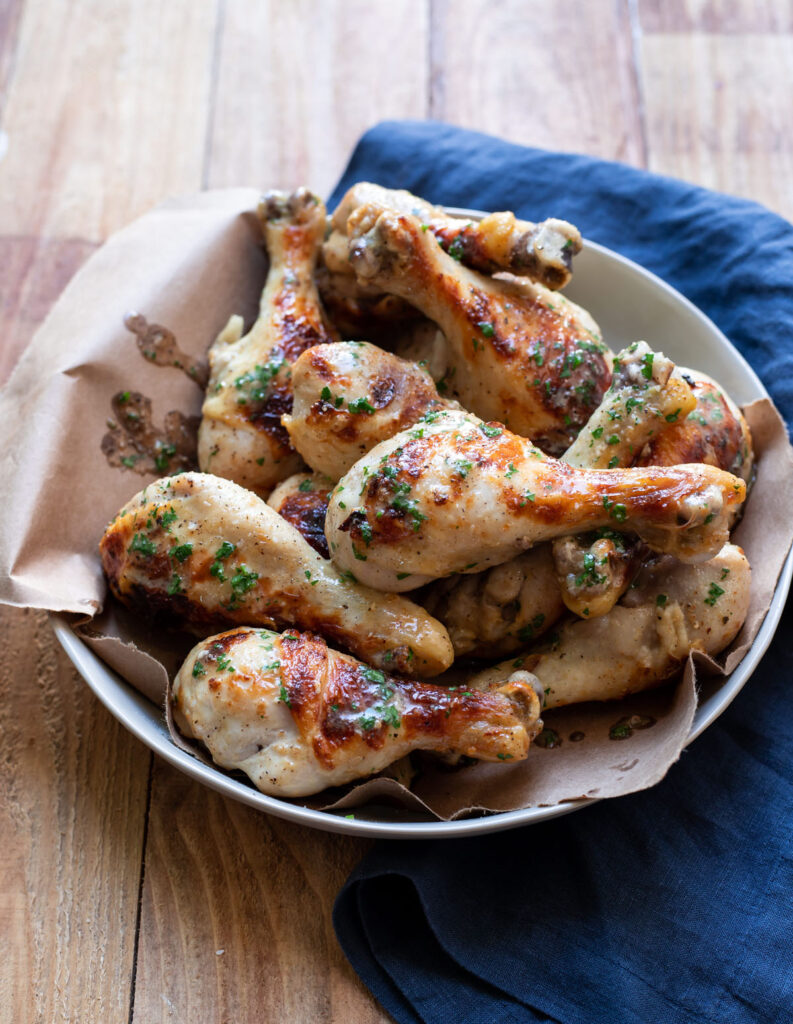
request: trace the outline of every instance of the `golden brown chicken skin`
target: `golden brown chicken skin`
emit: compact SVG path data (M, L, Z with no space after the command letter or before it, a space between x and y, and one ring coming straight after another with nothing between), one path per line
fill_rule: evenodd
M450 689L390 675L333 650L318 636L290 630L280 634L266 630L241 628L205 640L193 649L173 682L172 699L175 720L183 733L204 743L219 766L244 771L261 791L287 797L305 796L370 775L415 749L501 762L525 759L530 741L540 728L538 694L531 684L513 682L485 694L462 687Z
M267 500L267 504L295 528L313 549L324 558L330 558L324 528L328 502L335 483L322 473L300 473L288 478L276 487Z
M569 619L556 633L554 639L521 658L497 665L467 680L470 687L487 689L534 674L545 695L543 710L591 700L617 700L660 684L679 671L692 649L714 656L725 649L736 637L746 617L750 598L751 570L742 548L727 543L711 561L685 565L666 555L643 566L634 587L607 614L595 619Z
M103 567L113 593L123 603L145 615L179 624L203 636L235 623L282 628L290 626L317 631L375 665L422 676L436 675L450 665L454 655L445 629L425 611L407 599L383 595L357 583L352 572L341 572L309 546L297 530L255 495L230 481L206 474L186 473L154 482L136 495L109 525L99 545Z
M342 199L331 219L333 231L324 248L327 262L339 272L343 272L346 255L344 244L349 218L357 208L365 204L417 217L445 251L462 264L488 274L504 271L527 277L556 291L570 281L573 257L582 250L582 238L577 228L565 221L553 218L537 223L519 220L510 211L489 214L479 221L450 216L442 209L404 190L391 190L363 181L352 186Z
M351 261L360 280L406 298L439 326L447 342L449 370L443 383L449 394L485 420L496 419L556 455L567 448L599 403L611 380L611 357L591 316L562 296L528 281L492 279L460 265L443 251L418 218L364 205L355 210L348 223Z
M410 589L434 578L503 562L541 540L601 527L637 533L650 547L693 562L711 557L727 540L730 513L745 499L745 482L714 467L700 465L604 470L580 470L544 456L535 446L496 423L485 423L460 411L444 410L429 414L433 419L378 445L346 474L332 496L325 526L333 561L345 570L355 565L360 579L382 590Z
M280 417L292 407L291 364L309 347L337 339L338 335L326 319L314 282L314 270L327 219L323 202L304 188L289 195L274 191L264 197L258 210L270 262L267 280L261 297L259 317L246 335L240 316L233 316L209 351L210 378L202 411L198 452L200 469L228 478L265 496L276 483L303 468L300 459L291 446Z
M753 454L751 435L745 419L737 407L716 382L701 372L680 368L681 375L689 385L696 401L696 407L685 415L681 414L669 428L650 440L637 461L639 465L672 465L684 462L699 462L724 469L749 482L752 474Z
M310 349L301 355L293 367L294 404L291 414L284 417L284 424L295 448L309 465L337 480L362 456L380 441L415 423L429 410L441 408L457 408L456 404L440 397L430 376L418 366L365 342L342 342Z

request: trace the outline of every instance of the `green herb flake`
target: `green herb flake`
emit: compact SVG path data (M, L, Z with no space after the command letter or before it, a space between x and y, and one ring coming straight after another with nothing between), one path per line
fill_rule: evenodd
M481 423L479 426L481 431L489 438L493 438L501 436L502 432L502 428L492 426L486 423Z
M176 574L174 574L171 579L168 585L167 590L168 595L173 596L184 592L183 590L181 578Z
M235 595L241 595L246 593L254 587L259 577L258 573L252 570L248 570L245 565L240 565L231 579L230 583Z
M359 398L351 402L348 402L348 408L351 413L356 414L364 413L371 415L375 413L375 408L370 404L366 398Z
M489 338L494 336L494 327L492 323L486 322L479 322L477 326L478 326L481 332L484 336Z
M651 379L653 369L654 353L648 352L642 357L642 367L641 372L643 377L648 380Z
M620 503L618 503L613 506L610 513L612 518L619 522L624 522L627 517L627 509L625 505Z
M155 542L153 542L142 533L138 532L134 536L128 550L134 552L149 556L153 555L157 550Z
M279 696L278 701L284 704L291 709L291 703L288 692L285 686L282 684L280 685Z
M681 411L681 408L679 408L673 413L667 414L665 417L666 422L671 423L676 422Z
M216 552L214 557L218 560L224 559L230 556L236 549L236 545L224 540Z
M204 664L200 661L196 660L194 663L192 670L192 674L193 678L198 678L206 674L206 670Z
M313 491L313 485L311 479L307 478L299 483L298 491L305 493Z
M662 608L667 604L668 598L667 594L658 594L656 598L656 606Z
M715 583L711 583L708 592L708 597L704 599L704 604L714 607L717 601L726 591Z

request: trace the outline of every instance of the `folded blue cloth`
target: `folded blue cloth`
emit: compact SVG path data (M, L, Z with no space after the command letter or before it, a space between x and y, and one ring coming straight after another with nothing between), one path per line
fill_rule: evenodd
M653 790L601 804L540 825L463 841L380 842L358 867L337 898L334 919L339 941L359 975L397 1021L454 1024L511 1024L551 1020L571 1024L721 1024L793 1021L793 659L789 645L793 609L789 605L769 652L747 688ZM358 179L408 189L438 203L494 210L509 209L530 220L559 215L575 223L585 236L628 256L670 282L713 319L753 365L788 422L793 422L793 226L753 203L610 162L528 149L437 123L382 123L362 137L331 200L331 205Z

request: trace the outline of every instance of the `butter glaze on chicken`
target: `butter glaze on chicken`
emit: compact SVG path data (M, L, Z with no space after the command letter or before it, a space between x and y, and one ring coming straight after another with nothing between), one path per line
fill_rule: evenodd
M528 441L493 423L485 423L461 412L444 410L428 414L423 423L378 445L343 477L331 499L325 526L332 558L343 570L354 567L360 579L381 590L408 590L432 579L501 563L542 540L601 527L637 533L652 549L692 561L709 559L727 542L730 513L745 499L745 483L740 479L708 465L691 465L605 470L577 469L547 457Z
M422 676L436 675L450 665L454 656L445 628L422 609L406 598L382 594L360 585L314 551L295 528L255 495L232 482L206 474L186 473L151 483L125 506L106 530L100 545L103 567L115 597L138 612L177 623L203 636L236 623L281 628L290 626L317 631L378 666Z
M263 198L258 211L269 259L269 270L260 302L259 316L246 335L241 316L232 316L209 351L210 373L199 432L198 457L201 470L223 476L265 496L277 483L303 468L299 455L293 451L280 417L292 408L290 365L306 348L338 339L338 334L326 319L315 284L314 272L327 218L324 204L305 188L290 194L271 192Z
M520 761L527 756L530 741L540 728L538 695L533 685L518 681L486 693L434 685L389 675L329 648L320 637L288 631L280 634L260 629L241 628L205 640L193 649L173 682L172 701L175 721L183 733L204 743L219 766L244 771L262 792L288 797L304 796L375 773L415 749L428 750L458 757L462 755L486 761Z

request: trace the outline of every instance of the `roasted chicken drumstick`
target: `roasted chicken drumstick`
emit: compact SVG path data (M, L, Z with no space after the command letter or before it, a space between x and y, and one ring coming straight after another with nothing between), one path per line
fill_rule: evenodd
M447 344L449 369L446 382L452 396L485 420L498 419L555 455L566 449L597 406L611 379L610 355L591 316L565 298L525 279L492 279L460 265L440 248L431 232L423 230L419 217L396 213L372 204L359 206L348 220L349 254L359 280L408 299L440 327Z
M491 213L478 222L450 216L442 209L404 190L390 190L374 184L364 182L353 185L344 196L331 218L332 232L323 249L326 266L334 272L349 272L347 261L347 226L350 216L361 206L366 204L399 213L416 216L446 252L464 265L489 274L504 271L529 278L554 290L564 287L571 277L572 258L582 249L582 239L578 229L564 220L550 219L537 224L519 220L510 212Z
M424 610L405 598L378 593L358 584L351 573L342 573L312 549L297 530L255 495L232 482L206 474L186 473L154 482L136 495L108 526L100 544L103 566L112 590L122 602L146 614L168 618L202 635L233 624L262 625L280 628L291 626L319 631L375 665L422 676L436 675L452 664L453 652L445 629Z
M539 730L539 697L533 685L519 681L485 693L433 685L388 675L329 648L321 637L289 631L279 634L262 629L238 628L203 641L193 649L175 679L172 691L174 718L183 733L204 743L219 766L244 771L261 791L284 797L304 796L375 773L411 751L421 749L494 761L524 760L532 738Z
M476 689L498 688L508 681L526 680L526 673L535 674L545 694L543 710L590 700L615 700L660 684L679 670L692 649L713 656L725 649L737 635L747 615L750 595L751 568L741 548L729 543L711 561L685 565L665 555L642 567L633 587L606 615L592 620L571 619L557 631L556 640L523 657L497 665L471 678L466 685Z
M261 298L259 317L245 336L241 317L233 315L209 351L210 373L199 432L198 456L200 469L228 478L265 496L278 482L299 470L302 464L281 424L281 415L291 409L290 364L307 348L339 337L325 318L314 281L314 268L325 228L326 215L323 202L304 188L289 195L275 191L264 196L258 211L271 264Z
M744 481L711 466L691 465L610 470L580 470L546 457L526 439L453 409L427 413L423 424L378 445L345 475L331 498L325 529L332 558L341 568L354 570L360 579L379 589L395 591L413 588L431 579L503 562L540 541L600 527L637 533L651 548L691 562L712 557L728 539L729 513L745 499Z

